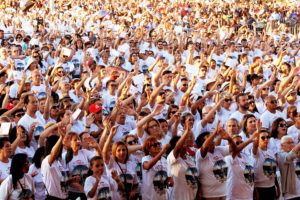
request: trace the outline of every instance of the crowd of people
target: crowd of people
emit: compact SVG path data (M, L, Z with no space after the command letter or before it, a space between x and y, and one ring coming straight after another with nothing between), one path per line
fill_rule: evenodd
M157 1L151 0L127 1L85 0L54 1L53 9L48 1L4 0L0 4L0 200L86 200L142 200L272 200L277 199L300 200L300 54L299 35L291 32L284 22L299 22L299 7L295 2L237 1L226 0L214 1L195 0L191 1Z

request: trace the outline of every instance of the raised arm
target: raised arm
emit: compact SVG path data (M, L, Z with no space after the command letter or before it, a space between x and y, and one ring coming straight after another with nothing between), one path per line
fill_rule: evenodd
M167 150L171 145L168 142L163 148L152 160L148 162L149 161L145 161L143 164L143 168L146 170L149 170L150 169L160 160L162 156Z
M110 133L105 143L103 150L103 159L107 166L109 163L110 158L109 154L110 150L109 152L109 148L113 138L115 135L119 126L119 125L112 127L110 131Z
M218 121L217 126L214 132L207 138L203 144L203 145L200 150L202 158L205 158L209 149L209 148L212 144L214 140L214 139L217 134L219 127L220 121Z
M182 149L186 139L187 138L189 134L193 134L191 132L191 127L189 126L189 122L187 119L185 125L186 129L184 133L180 138L176 144L176 145L173 151L174 157L177 159L180 154L181 149Z
M260 120L259 118L256 123L257 131L258 134L254 140L253 144L253 148L252 151L254 155L256 155L258 150L259 140L259 136L262 125L261 121Z
M59 139L54 146L50 154L48 161L50 166L51 166L58 157L60 152L60 150L62 143L64 136L65 138L66 131L65 133L65 128L61 126L63 125L61 123L58 127L58 131L60 135Z

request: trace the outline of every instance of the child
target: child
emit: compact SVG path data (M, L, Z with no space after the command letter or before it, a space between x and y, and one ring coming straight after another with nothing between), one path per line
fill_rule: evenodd
M100 199L107 200L114 199L113 194L117 192L118 188L118 186L123 188L123 185L116 171L113 171L111 177L104 175L104 170L105 170L104 166L104 162L101 156L96 156L91 159L90 164L89 174L92 174L86 180L84 186L84 190L88 200L95 200Z

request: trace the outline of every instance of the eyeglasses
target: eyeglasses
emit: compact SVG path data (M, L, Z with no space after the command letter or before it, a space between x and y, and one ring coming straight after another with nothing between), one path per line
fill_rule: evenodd
M59 106L58 105L54 105L53 107L52 105L52 109L59 109Z
M268 90L269 90L269 88L264 88L261 90L265 90L263 91Z
M116 84L112 84L109 86L113 87L117 87L117 85Z
M126 142L128 143L127 144L131 145L136 144L137 144L137 140L135 139L131 141Z
M232 102L232 99L226 99L223 101L228 102Z
M263 140L267 140L265 139L269 140L270 138L270 136L262 136L261 139Z
M156 148L156 147L160 147L161 145L161 143L159 142L157 142L152 145L152 146Z
M61 70L59 71L57 72L59 73L63 73L65 71Z
M275 104L277 104L277 101L276 100L272 100L268 103Z
M187 84L181 84L185 87L189 85Z
M69 57L64 55L63 58L67 58Z
M23 115L26 113L18 113L14 116L19 117L25 116Z
M255 102L253 101L249 101L249 104L255 104Z
M287 127L287 124L283 123L281 123L280 122L279 127Z
M174 114L178 111L172 111L169 113Z
M244 142L242 141L238 141L234 143L237 145L242 144Z

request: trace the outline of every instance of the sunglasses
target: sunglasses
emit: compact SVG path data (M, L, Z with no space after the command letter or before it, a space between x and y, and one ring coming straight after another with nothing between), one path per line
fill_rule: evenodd
M59 106L58 105L54 105L53 107L52 105L52 109L59 109Z
M276 100L272 100L268 103L275 104L277 104L277 101Z
M261 90L265 90L263 91L268 90L269 90L269 88L264 88Z
M223 101L228 102L232 102L232 99L226 99Z
M24 115L25 113L19 113L14 116L19 117L25 116Z
M283 123L281 123L280 122L279 127L287 127L287 124Z
M172 111L169 113L174 114L178 111Z
M270 138L270 136L262 136L261 138L263 141L267 139L268 141Z
M238 145L243 143L243 141L238 141L234 144Z
M130 144L129 145L137 144L137 140L135 139L126 143Z
M161 145L161 143L159 142L154 143L152 146L155 147L160 147Z
M188 86L188 84L183 84L184 87Z
M249 104L254 104L255 102L254 101L250 101Z

